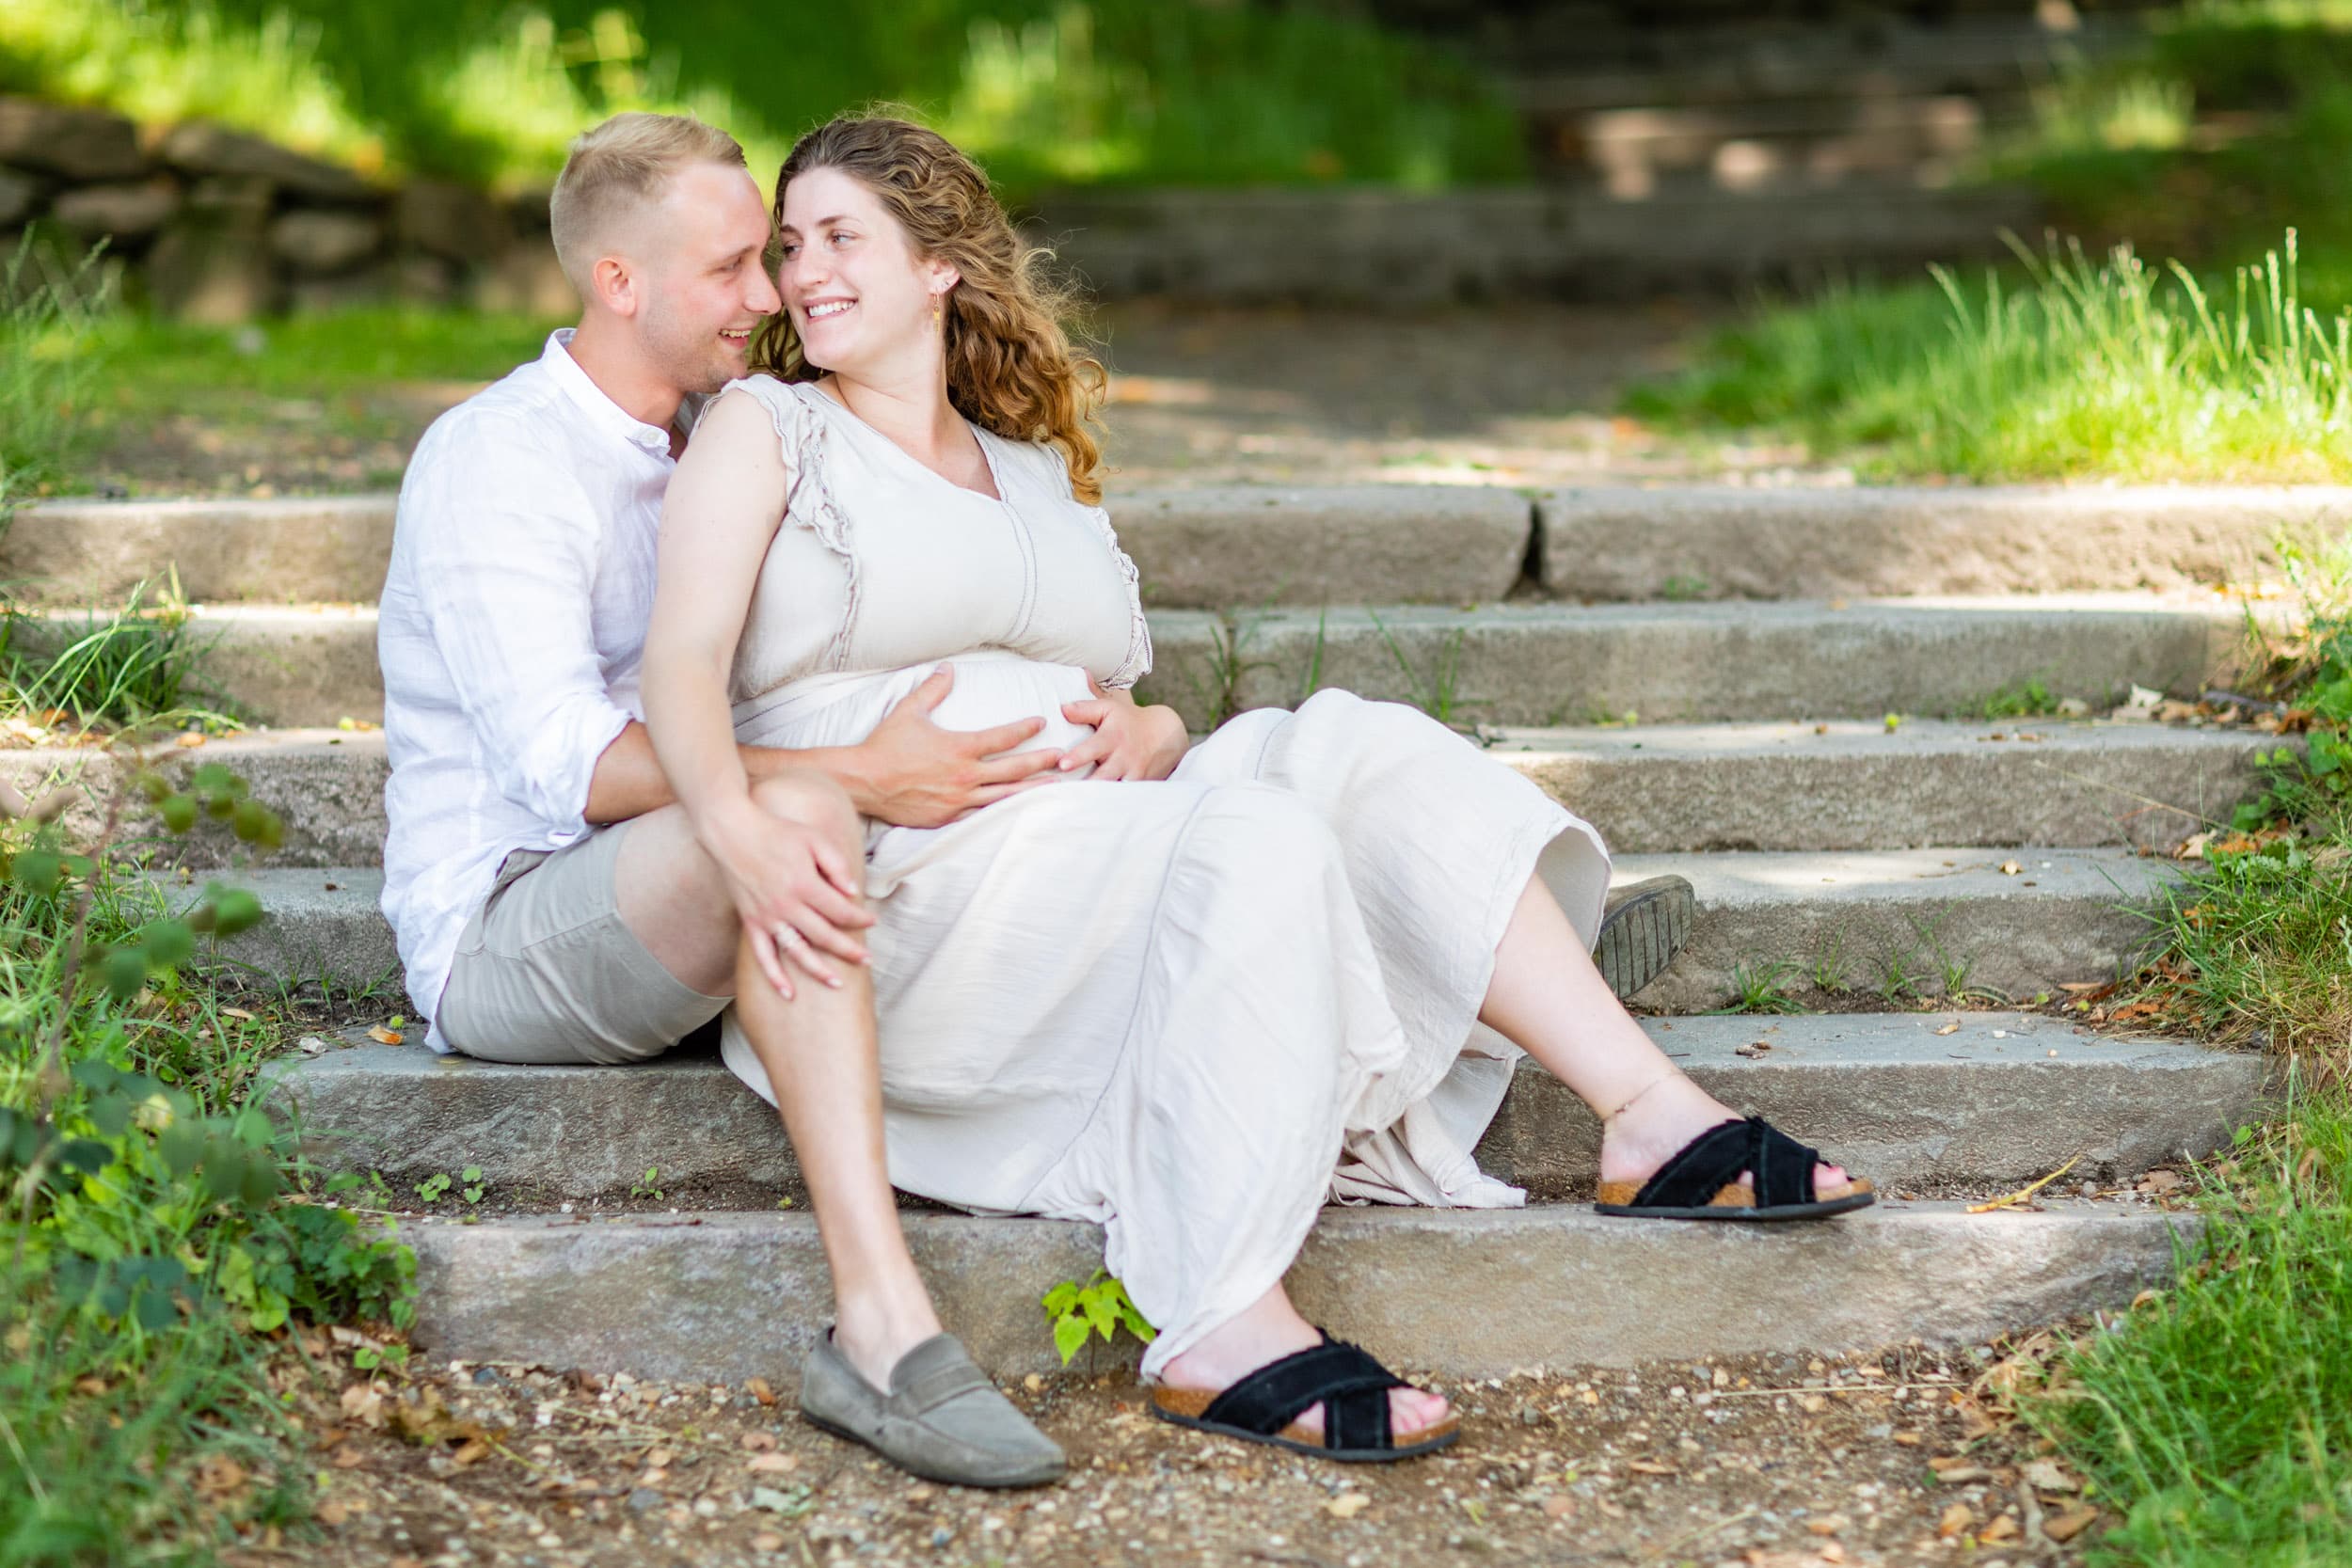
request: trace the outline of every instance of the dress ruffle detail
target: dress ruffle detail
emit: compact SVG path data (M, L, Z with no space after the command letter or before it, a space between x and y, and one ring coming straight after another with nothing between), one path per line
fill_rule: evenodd
M1120 547L1105 508L1095 506L1085 509L1119 568L1129 596L1132 619L1130 642L1127 654L1119 666L1102 684L1106 688L1130 689L1152 667L1152 650L1148 623L1140 599L1139 574L1130 556Z
M835 500L826 476L827 424L819 412L806 405L804 393L798 384L787 384L764 375L732 381L723 391L742 389L768 410L783 449L794 466L792 487L787 499L784 521L803 524L841 562L845 576L842 620L825 651L823 668L833 673L847 670L861 599L861 572L850 520Z

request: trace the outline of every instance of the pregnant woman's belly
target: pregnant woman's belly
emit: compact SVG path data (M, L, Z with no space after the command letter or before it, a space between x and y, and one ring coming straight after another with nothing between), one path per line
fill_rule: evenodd
M1061 713L1062 705L1092 698L1086 671L1074 666L1041 662L1002 650L979 650L942 661L890 671L811 676L735 705L735 735L740 744L795 749L855 745L866 739L898 704L943 663L955 671L952 689L931 714L933 722L947 730L977 732L1032 717L1045 721L1038 735L1011 750L1067 749L1092 734L1092 727L1069 721ZM1072 770L1065 778L1084 778L1091 767Z

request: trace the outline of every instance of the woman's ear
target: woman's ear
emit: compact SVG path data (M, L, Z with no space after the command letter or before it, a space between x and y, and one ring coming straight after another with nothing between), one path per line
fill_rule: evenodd
M961 272L953 263L939 259L925 263L928 274L927 286L931 294L943 297L961 283Z

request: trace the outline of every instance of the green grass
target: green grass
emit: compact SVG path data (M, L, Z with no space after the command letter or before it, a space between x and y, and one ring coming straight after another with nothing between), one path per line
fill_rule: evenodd
M2139 481L2346 482L2352 470L2352 313L2308 298L2300 246L2293 231L2261 261L2208 281L2176 261L2153 267L2126 246L2098 260L2056 240L2039 254L2019 246L2019 269L1971 280L1937 269L1932 284L1895 289L1836 288L1809 304L1771 308L1707 343L1689 371L1629 394L1630 411L1692 428L1759 427L1805 443L1817 456L1846 459L1868 479L1951 476L1989 482L2107 477ZM2346 258L2325 256L2318 296L2342 298Z
M43 483L53 482L72 467L84 440L84 422L98 384L100 361L95 341L109 314L110 278L98 254L77 262L61 261L46 247L24 240L0 257L0 530L5 528L8 506Z
M2091 1562L2172 1568L2292 1568L2352 1560L2352 1360L2344 1338L2352 1320L2352 1107L2336 1092L2302 1098L2288 1119L2267 1134L2248 1131L2229 1160L2203 1173L2204 1242L2185 1254L2176 1286L2114 1320L2061 1358L2050 1386L2024 1402L2026 1418L2057 1440L2122 1522L2092 1554Z
M629 107L689 108L737 132L765 180L796 133L835 113L879 102L903 104L954 135L1016 194L1061 183L1305 183L1359 180L1422 187L1525 178L1518 119L1497 88L1442 50L1308 8L1129 0L920 0L834 9L818 25L791 26L771 11L714 0L615 5L607 0L553 0L519 10L435 0L353 6L342 0L12 0L0 13L0 87L116 105L155 121L199 115L255 129L373 172L418 172L523 188L551 179L569 137L608 112Z

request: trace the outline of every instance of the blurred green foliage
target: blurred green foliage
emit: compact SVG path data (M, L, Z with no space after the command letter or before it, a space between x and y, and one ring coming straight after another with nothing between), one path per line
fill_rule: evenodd
M0 87L115 104L154 121L201 115L263 131L367 169L414 172L519 187L550 179L571 135L609 112L630 107L689 108L736 132L764 180L796 134L841 111L880 103L901 106L957 138L1016 197L1054 183L1391 182L1424 187L1524 177L1517 118L1495 87L1442 51L1311 9L1156 0L916 0L834 8L820 18L713 0L614 6L611 0L545 0L528 8L494 10L454 0L11 0L0 9Z

